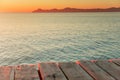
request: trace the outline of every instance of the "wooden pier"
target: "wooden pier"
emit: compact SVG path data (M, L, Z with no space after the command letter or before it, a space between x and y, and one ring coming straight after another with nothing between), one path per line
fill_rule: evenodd
M12 66L1 66L0 69L0 80L120 80L120 59L115 60L110 59L112 60L101 60L97 61L93 60L89 61L82 61L82 60L74 62L61 62L57 63L53 62L45 63L31 64Z

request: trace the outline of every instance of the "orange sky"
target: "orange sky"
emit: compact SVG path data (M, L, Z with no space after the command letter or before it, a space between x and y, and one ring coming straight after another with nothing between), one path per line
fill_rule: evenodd
M59 8L57 9L67 7L82 8L101 8L116 7L120 7L120 0L0 0L0 12L30 12L36 9L40 8L44 9Z

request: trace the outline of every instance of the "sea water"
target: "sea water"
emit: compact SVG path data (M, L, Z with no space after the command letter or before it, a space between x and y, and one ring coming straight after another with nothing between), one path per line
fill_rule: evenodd
M120 58L120 13L118 12L113 12L109 13L100 12L98 13L0 13L0 65L13 65L25 63L31 63L44 62L53 61L57 62L60 61L64 62L65 61L86 60L107 59L116 58Z

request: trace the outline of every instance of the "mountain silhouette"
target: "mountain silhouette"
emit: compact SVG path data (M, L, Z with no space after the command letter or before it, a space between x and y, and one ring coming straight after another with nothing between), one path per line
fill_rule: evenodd
M63 9L48 9L50 10L38 9L31 12L36 13L40 13L45 12L43 13L48 12L120 12L120 7L117 8L117 7L106 8L106 9L97 8L93 9L95 8L91 9L85 9L73 8L67 7Z

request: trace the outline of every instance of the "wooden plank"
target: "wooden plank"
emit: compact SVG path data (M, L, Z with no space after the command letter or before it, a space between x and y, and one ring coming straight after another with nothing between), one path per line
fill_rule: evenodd
M40 80L39 77L37 69L37 66L35 65L18 65L20 66L16 66L15 69L15 80Z
M43 80L68 80L66 78L58 66L54 63L40 63L39 67L40 65L40 71L42 79Z
M115 62L114 63L120 66L120 60L114 60L111 62Z
M92 77L87 74L89 73L87 73L77 64L73 62L70 62L66 63L59 63L59 65L66 76L67 76L68 80L93 80L93 78Z
M119 80L120 78L120 66L118 66L115 64L111 62L105 61L98 61L95 63L103 69L103 70L107 72L116 79Z
M1 66L0 69L0 80L14 80L14 67L10 66Z
M116 80L112 77L107 73L99 67L94 63L89 61L80 61L80 66L84 68L95 80Z

